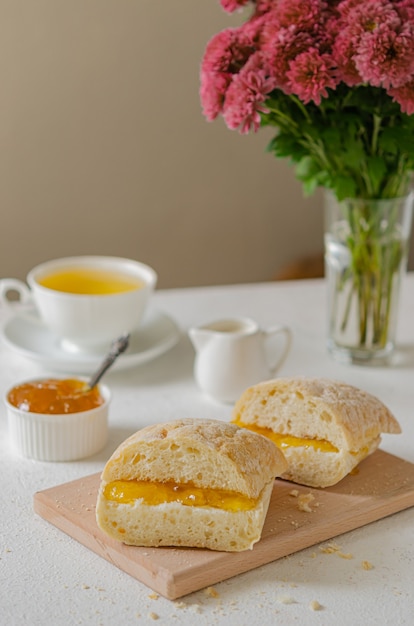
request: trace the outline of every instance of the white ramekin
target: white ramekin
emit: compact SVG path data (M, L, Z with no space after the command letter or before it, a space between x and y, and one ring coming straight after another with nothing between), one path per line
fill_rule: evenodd
M6 406L10 441L14 449L23 456L42 461L73 461L93 455L104 447L108 438L108 411L110 400L110 390L104 385L99 385L100 392L105 401L102 405L93 409L76 413L60 414L44 414L24 411L10 404L7 399L10 389L5 393L4 401Z

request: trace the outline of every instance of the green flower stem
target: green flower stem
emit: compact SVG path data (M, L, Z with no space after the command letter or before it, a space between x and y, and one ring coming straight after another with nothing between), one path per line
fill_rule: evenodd
M387 347L394 311L392 301L399 280L401 263L404 257L408 234L402 234L398 220L402 197L407 193L414 170L414 115L403 114L399 105L384 89L366 84L349 87L341 83L317 104L313 102L304 103L295 96L276 89L270 93L266 103L267 111L261 113L261 125L276 127L276 132L267 149L279 158L290 158L295 165L297 179L302 182L305 195L310 195L319 187L329 190L345 211L335 226L339 231L327 233L332 239L332 265L328 268L335 279L335 285L331 286L331 342L348 350L355 349L365 355ZM388 202L386 213L381 213L382 201ZM346 262L347 251L350 257L348 267ZM395 211L391 210L395 199Z
M387 215L382 215L379 206L372 207L369 202L358 202L350 200L344 204L346 211L345 215L349 228L347 244L351 257L351 264L344 273L338 286L339 292L349 288L344 307L340 327L341 333L345 333L349 324L351 324L352 302L356 307L358 318L358 344L361 349L369 349L373 347L380 349L385 348L388 340L394 284L397 278L401 262L404 256L405 246L404 242L398 238L398 201L392 204Z

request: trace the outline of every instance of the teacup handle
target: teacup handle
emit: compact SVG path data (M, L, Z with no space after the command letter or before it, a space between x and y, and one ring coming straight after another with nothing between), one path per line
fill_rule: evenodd
M268 343L270 339L279 334L283 334L285 339L284 348L281 354L274 363L269 358L269 366L271 375L274 375L278 369L282 366L290 350L292 342L292 331L288 326L284 325L279 325L268 328L262 331L265 342Z
M12 291L17 292L19 296L19 300L20 304L27 304L31 302L32 298L30 290L24 282L20 280L7 278L0 280L0 303L4 306L11 306L11 302L8 297L9 292Z

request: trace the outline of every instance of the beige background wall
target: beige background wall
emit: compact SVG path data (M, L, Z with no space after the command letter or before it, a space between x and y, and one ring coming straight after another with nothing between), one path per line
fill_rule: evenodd
M82 254L124 255L152 264L159 274L159 287L170 287L270 280L285 263L322 249L322 214L320 193L306 201L289 165L268 155L264 150L270 135L264 131L245 138L227 129L221 119L209 125L202 115L198 93L200 60L209 37L241 18L226 15L216 0L0 0L0 205L1 223L0 276L24 277L32 266L51 257Z

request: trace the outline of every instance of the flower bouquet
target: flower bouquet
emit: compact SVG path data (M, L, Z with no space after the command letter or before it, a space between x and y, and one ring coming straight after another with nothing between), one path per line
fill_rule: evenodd
M264 126L275 126L276 132L267 149L277 157L289 158L294 164L296 176L302 182L306 195L323 186L328 191L335 216L329 218L326 246L327 271L334 283L330 288L330 342L352 358L368 359L392 351L395 325L395 295L407 255L412 200L411 178L414 165L414 0L220 0L224 9L230 13L250 5L250 12L242 26L224 29L207 44L202 62L200 95L204 114L210 122L221 115L228 127L244 134Z

